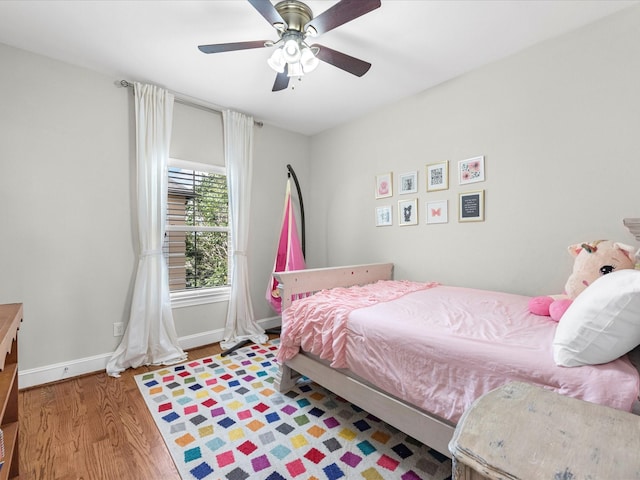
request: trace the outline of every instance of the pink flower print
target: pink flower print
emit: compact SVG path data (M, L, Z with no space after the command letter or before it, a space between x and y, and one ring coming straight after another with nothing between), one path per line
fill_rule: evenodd
M389 193L389 185L387 181L384 180L380 182L378 191L380 195L384 195Z
M461 180L465 182L469 182L480 178L482 174L481 169L483 164L479 161L472 161L470 162L466 162L461 164Z

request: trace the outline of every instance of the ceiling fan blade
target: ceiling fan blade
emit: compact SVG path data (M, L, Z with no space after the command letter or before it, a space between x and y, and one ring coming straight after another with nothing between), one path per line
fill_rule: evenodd
M210 45L198 45L198 49L203 53L213 53L232 52L236 50L247 50L251 48L262 48L267 40L255 40L250 42L217 43Z
M339 26L357 18L381 6L381 0L342 0L314 18L304 26L305 32L307 27L311 26L316 30L318 34L323 34Z
M288 26L276 9L270 0L248 0L251 5L272 25L279 23L283 24L285 31Z
M207 54L241 50L247 49L260 48L265 47L266 40L261 40L255 41L240 42L217 44L206 45L202 45L198 46L199 50Z
M284 73L278 73L272 89L273 92L279 91L283 90L287 88L289 83L288 70L288 65L285 65Z
M318 44L315 44L310 47L318 47L320 51L315 55L318 59L335 66L347 72L360 77L364 75L370 69L371 64L362 60Z

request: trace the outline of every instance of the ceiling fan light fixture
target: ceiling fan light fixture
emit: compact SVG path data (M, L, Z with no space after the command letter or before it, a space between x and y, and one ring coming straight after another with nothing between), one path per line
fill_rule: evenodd
M315 57L314 53L310 47L304 46L301 53L300 63L302 67L304 72L307 73L311 72L319 65L319 60Z
M283 56L286 62L290 64L300 61L301 53L300 46L297 38L290 38L285 40L284 44L282 48Z
M308 46L306 39L322 35L344 24L362 16L380 7L382 0L333 0L333 5L315 18L305 0L280 0L274 5L272 0L247 0L256 11L275 28L279 37L277 41L261 40L201 45L197 47L202 53L209 54L266 47L275 49L267 60L268 65L278 73L272 91L276 92L287 88L289 81L288 77L300 77L316 68L320 60L356 76L360 77L368 71L372 64L329 48L316 45Z
M275 71L279 73L283 73L286 63L287 63L284 58L283 52L281 48L276 48L267 61L268 65Z
M287 76L290 77L300 77L304 75L304 71L301 63L300 62L296 62L294 63L289 63Z

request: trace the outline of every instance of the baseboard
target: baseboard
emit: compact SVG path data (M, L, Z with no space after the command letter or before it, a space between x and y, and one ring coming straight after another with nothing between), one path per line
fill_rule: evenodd
M44 366L26 370L20 370L18 374L19 390L54 382L105 370L107 364L113 353L106 353L93 356ZM224 329L217 329L179 338L180 347L187 350L219 342L224 338ZM271 317L257 321L259 325L265 329L273 328L280 325L280 317Z

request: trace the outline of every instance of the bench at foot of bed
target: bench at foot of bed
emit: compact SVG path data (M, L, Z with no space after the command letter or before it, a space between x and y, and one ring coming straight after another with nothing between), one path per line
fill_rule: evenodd
M640 417L626 412L568 397L527 383L513 382L491 391L480 398L462 415L450 444L454 465L454 480L511 479L625 479L640 478Z

